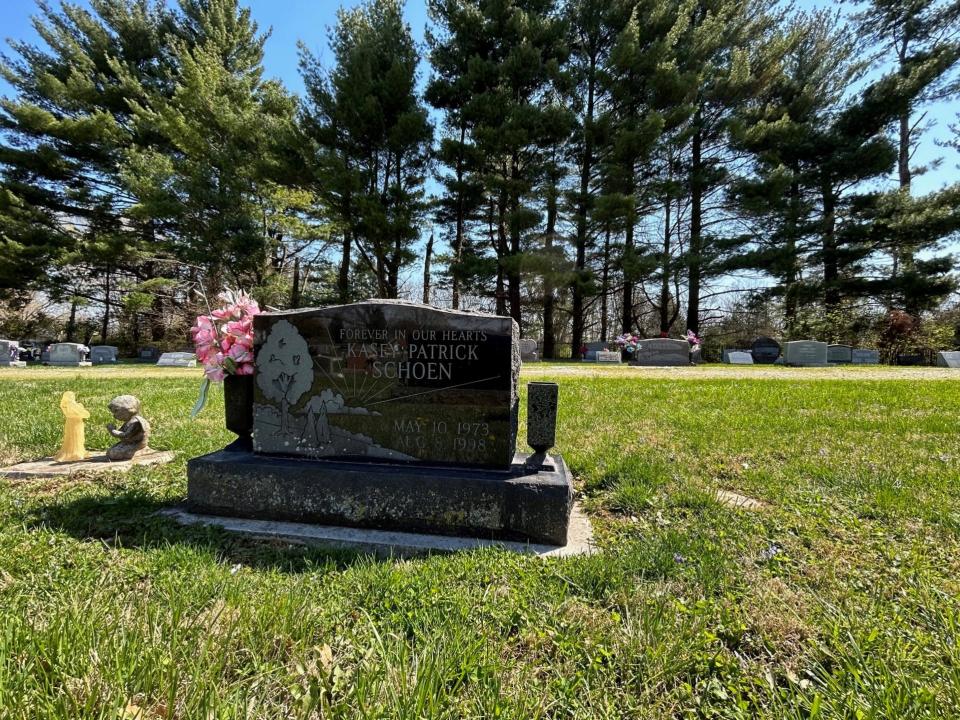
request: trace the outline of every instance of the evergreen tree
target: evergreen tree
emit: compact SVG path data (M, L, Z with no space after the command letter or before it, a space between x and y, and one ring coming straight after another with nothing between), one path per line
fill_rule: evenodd
M473 4L452 1L433 4L433 13L448 48L460 48L465 58L462 90L469 98L461 110L483 165L480 171L487 197L488 227L494 231L497 265L497 312L510 315L523 325L521 284L524 261L523 250L529 234L540 222L540 214L535 205L534 191L541 169L545 149L551 146L562 131L557 124L562 115L552 103L544 101L567 56L563 20L557 15L554 0L482 0Z
M138 145L128 151L123 173L127 186L139 202L129 211L136 217L158 221L157 234L171 244L179 260L205 269L212 290L229 285L258 288L265 293L284 253L284 239L309 237L310 230L302 218L311 205L310 194L297 187L290 148L295 145L295 102L278 82L263 80L263 47L268 35L260 33L248 10L239 8L237 0L185 0L172 53L177 72L175 89L169 97L143 85L131 74L127 80L139 90L140 99L132 104L140 131L162 137L162 144Z
M159 269L142 259L145 253L160 257L164 250L147 244L147 223L138 222L129 212L133 199L125 190L120 171L126 151L137 144L158 141L137 128L129 104L136 94L126 80L135 75L139 85L159 94L169 91L171 71L167 49L175 24L172 14L143 0L92 0L89 10L66 3L58 12L43 4L33 24L44 45L11 42L15 57L3 59L0 72L17 94L0 102L0 286L45 289L53 294L82 295L85 303L102 305L101 338L105 341L114 304L121 303L119 292L126 283L150 280Z
M309 100L307 129L317 144L316 181L326 192L329 205L337 211L344 236L340 269L340 296L346 296L352 242L365 269L374 275L380 297L398 297L400 270L417 259L414 248L427 207L423 197L423 185L429 162L432 131L426 111L416 91L418 53L408 25L403 21L403 6L399 0L371 0L357 9L341 10L331 40L337 64L327 77L309 52L302 50L302 64Z

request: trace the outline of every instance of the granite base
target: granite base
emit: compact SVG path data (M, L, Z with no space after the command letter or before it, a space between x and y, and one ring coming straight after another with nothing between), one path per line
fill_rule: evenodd
M496 470L404 464L342 462L258 455L245 450L227 449L189 460L187 509L193 513L306 523L535 542L566 546L573 495L569 472L560 456L547 456L542 464L528 467L528 456L518 453L510 469Z

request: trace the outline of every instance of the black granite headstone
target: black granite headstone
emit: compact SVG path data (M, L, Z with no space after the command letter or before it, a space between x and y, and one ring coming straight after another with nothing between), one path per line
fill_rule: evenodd
M774 364L780 356L781 352L781 346L777 341L769 337L762 336L755 339L751 347L751 352L754 362L760 364Z
M516 448L519 361L517 324L510 318L444 310L409 303L373 301L348 306L257 315L254 321L256 369L253 442L255 452L321 458L432 462L485 467L510 467Z

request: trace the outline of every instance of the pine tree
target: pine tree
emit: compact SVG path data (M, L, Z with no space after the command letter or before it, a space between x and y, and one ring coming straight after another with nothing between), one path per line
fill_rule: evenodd
M43 4L34 23L43 45L13 42L14 58L4 58L0 72L17 94L0 102L0 287L37 287L55 294L82 295L85 303L102 305L101 338L105 341L114 305L121 303L120 291L125 284L152 279L158 268L142 260L144 253L162 257L163 249L147 245L147 224L138 222L129 212L133 199L124 188L120 171L126 151L139 143L156 142L155 138L142 135L135 124L129 103L137 95L126 79L135 76L139 85L163 94L170 86L169 41L176 24L170 13L145 1L92 0L89 10L66 4L58 12Z
M486 192L488 228L493 230L497 261L497 312L507 313L523 325L521 285L525 261L523 251L532 230L540 224L540 214L535 205L534 191L540 172L545 149L555 142L557 112L545 98L567 57L563 21L557 14L554 0L481 0L474 5L452 1L433 4L434 18L449 48L460 48L466 61L460 65L467 70L461 91L470 97L461 111L484 167L478 169Z
M337 211L344 235L340 269L340 296L347 294L347 277L351 264L351 240L365 269L374 275L378 292L381 297L398 297L401 270L416 259L414 248L427 207L423 197L423 186L428 167L433 130L416 89L418 53L408 25L404 21L401 0L371 0L358 8L338 12L338 24L330 37L337 63L327 77L311 54L302 50L302 65L310 103L307 109L308 131L317 143L316 182L328 195L328 203Z
M157 234L171 244L180 260L203 269L214 292L226 284L254 288L266 294L285 252L284 240L309 237L311 230L304 218L312 203L311 196L290 179L295 166L289 148L296 146L295 101L277 82L263 79L263 47L268 35L260 33L248 10L239 8L237 0L191 0L183 2L177 38L172 44L173 61L177 69L175 91L169 96L138 84L140 99L133 104L139 130L162 138L162 144L139 145L128 151L124 168L124 182L139 202L129 210L133 216L158 221ZM137 78L131 75L127 81L136 86Z

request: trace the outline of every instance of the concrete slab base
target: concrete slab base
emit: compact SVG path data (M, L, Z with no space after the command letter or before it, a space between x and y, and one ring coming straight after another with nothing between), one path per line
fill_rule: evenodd
M218 527L233 533L257 539L281 540L292 543L337 549L347 549L373 554L379 557L404 557L440 553L447 553L489 547L501 548L509 551L541 557L567 557L592 553L596 550L591 523L576 503L571 513L567 544L562 546L487 539L307 524L301 523L246 519L198 514L192 513L182 508L164 509L157 514L170 518L183 525L200 525Z
M0 478L19 479L49 478L67 476L83 473L112 472L126 472L136 466L166 464L175 459L175 453L171 451L153 451L136 457L127 461L110 461L105 454L92 455L85 460L70 462L60 462L52 458L20 463L0 469Z

